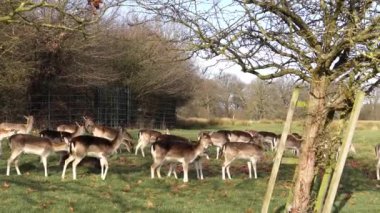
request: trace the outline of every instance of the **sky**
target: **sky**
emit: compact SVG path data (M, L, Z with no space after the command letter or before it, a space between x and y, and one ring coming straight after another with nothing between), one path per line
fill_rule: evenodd
M205 60L206 59L197 58L196 60L198 64L201 68L203 70L207 68L207 70L206 75L215 76L220 74L221 72L236 75L240 80L246 84L249 84L255 77L254 75L250 73L246 73L242 72L240 67L237 65L218 60L220 58L216 58Z

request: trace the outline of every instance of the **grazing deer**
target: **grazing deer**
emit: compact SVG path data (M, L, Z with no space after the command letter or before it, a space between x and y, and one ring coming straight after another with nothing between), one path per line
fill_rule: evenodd
M50 154L54 152L64 151L68 149L67 144L63 143L52 143L50 139L26 134L16 134L10 137L10 142L11 154L8 160L7 167L7 171L6 175L9 176L10 174L10 165L14 162L16 170L18 175L21 175L18 165L19 157L22 153L39 155L43 164L45 172L45 177L48 177L47 170L47 159Z
M162 133L154 130L148 129L143 129L139 131L138 136L138 142L136 146L135 153L136 156L140 148L143 157L145 157L144 148L148 145L153 143L157 141L158 137L162 135Z
M203 131L198 134L198 141L202 134L207 134L209 135L213 146L216 146L216 159L220 158L219 157L220 150L226 142L229 142L229 136L228 138L229 131L225 130L220 130L215 132Z
M301 136L300 138L299 135L294 135L294 133L289 135L288 134L287 139L285 144L285 148L288 149L292 150L296 156L299 156L303 140ZM281 136L282 135L279 135L279 139Z
M375 147L375 152L377 160L378 160L376 168L377 180L380 180L380 144L377 144Z
M104 138L86 135L79 136L72 138L69 142L66 137L65 140L69 145L70 154L69 158L65 160L65 162L62 174L62 180L65 176L66 169L69 163L72 162L73 174L73 179L76 180L77 178L76 168L83 158L87 156L94 157L100 159L101 169L101 179L105 180L109 166L108 165L107 156L111 155L118 149L122 142L124 138L122 128L120 128L118 133L116 137L112 142Z
M83 116L83 117L85 124L85 128L88 132L93 134L94 136L104 138L112 141L117 136L118 132L118 130L114 128L104 126L95 124L93 120L89 117ZM133 139L131 135L126 131L123 131L123 137L122 144L126 147L128 152L132 152L133 146Z
M0 156L2 156L2 140L5 138L7 138L17 133L17 131L13 130L10 131L6 130L0 129Z
M64 124L57 126L56 130L60 132L63 132L74 133L80 125L76 122L74 123L76 124Z
M272 132L263 131L259 131L258 134L262 136L263 140L263 142L269 144L270 147L272 151L275 150L275 149L277 146L278 135Z
M257 179L257 172L256 165L259 160L263 157L263 153L264 151L262 147L256 144L250 143L232 142L228 142L230 143L226 143L223 147L222 152L225 158L225 160L222 166L222 179L225 180L225 174L227 169L227 174L229 179L231 179L230 170L230 166L232 162L236 159L244 159L248 160L249 178L252 178L251 170L251 166L253 168L254 172L255 179Z
M33 127L34 121L34 117L32 116L24 116L24 117L27 121L27 123L26 124L8 123L1 123L0 125L0 129L1 129L5 130L10 131L14 130L18 132L16 133L23 134L29 134L31 131Z
M77 126L74 132L57 131L53 130L45 129L47 130L43 130L38 134L42 137L44 137L48 138L54 142L65 142L63 138L65 137L69 139L70 139L77 136L82 135L86 132L85 127L77 123L76 124Z
M210 136L206 134L202 134L197 144L192 144L190 143L173 140L169 138L167 139L160 140L152 144L151 151L154 162L151 166L151 178L154 179L156 170L159 178L161 178L161 176L158 168L160 168L162 164L166 161L176 161L182 163L184 173L184 177L183 181L188 183L188 165L194 161L197 157L205 151L211 143Z
M172 141L184 143L192 144L192 141L184 137L178 136L176 135L162 134L156 138L156 141ZM203 153L201 153L194 161L194 163L197 175L197 178L203 180L202 160L202 157L209 159L209 157L207 154ZM178 178L175 169L176 168L175 163L170 163L169 171L167 175L169 177L170 177L172 172L175 177L177 180ZM160 173L160 166L157 170L158 173ZM201 135L200 133L199 138Z

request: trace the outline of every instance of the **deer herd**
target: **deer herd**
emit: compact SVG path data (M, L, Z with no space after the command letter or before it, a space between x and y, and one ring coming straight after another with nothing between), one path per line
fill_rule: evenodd
M60 163L63 164L62 179L64 179L68 164L72 163L73 180L77 178L76 167L86 156L100 159L101 179L105 179L109 168L107 158L119 150L121 145L125 146L128 152L133 152L133 138L127 131L120 128L113 128L97 124L89 117L83 116L83 125L77 123L69 125L60 125L54 130L47 129L40 132L38 136L31 134L34 122L33 116L25 116L26 124L0 123L0 156L2 155L1 140L8 138L11 152L7 162L6 176L10 176L11 164L14 163L17 174L22 175L18 166L21 153L39 155L44 168L44 175L48 177L48 157L53 153L58 153L60 157ZM153 162L150 168L152 178L161 178L160 170L165 161L170 164L168 176L172 174L177 178L175 166L182 163L183 173L183 181L188 182L188 172L190 163L194 163L198 179L203 179L202 162L204 158L209 159L207 152L208 147L216 146L216 159L224 157L222 165L222 179L226 180L226 175L231 180L230 167L232 162L237 159L246 160L250 179L252 176L252 168L254 173L254 178L257 179L257 163L263 160L264 151L276 151L280 136L272 132L249 130L244 131L234 130L203 131L198 134L198 140L194 142L184 137L172 135L168 130L164 133L149 129L141 129L138 134L138 139L135 151L135 156L140 151L145 158L144 148L149 145ZM303 140L298 133L290 133L287 138L285 147L299 157ZM377 163L376 168L377 180L380 180L380 143L375 148Z

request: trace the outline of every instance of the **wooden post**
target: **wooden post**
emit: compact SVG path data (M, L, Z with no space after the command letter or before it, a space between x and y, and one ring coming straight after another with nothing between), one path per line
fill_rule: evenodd
M281 162L283 153L285 149L285 143L290 130L292 119L295 109L299 94L299 88L295 88L293 92L286 120L282 134L281 139L279 143L275 158L274 159L274 163L272 169L271 175L269 180L267 190L265 195L261 212L263 213L267 213L268 211L274 187L277 176Z
M322 179L317 197L315 208L315 212L320 213L321 213L326 195L330 182L333 171L332 166L329 166L325 171L325 172Z
M292 191L295 182L296 180L297 175L296 175L298 172L299 168L297 165L293 176L293 177L291 186L289 192L287 200L284 211L284 213L288 213L289 212L288 209L290 209L293 199L294 195L293 190Z
M336 195L340 180L344 167L349 150L352 140L357 121L358 119L365 95L364 92L361 91L357 93L356 98L347 128L344 134L342 148L341 152L339 154L338 160L336 165L327 196L324 207L322 213L331 213L333 204Z

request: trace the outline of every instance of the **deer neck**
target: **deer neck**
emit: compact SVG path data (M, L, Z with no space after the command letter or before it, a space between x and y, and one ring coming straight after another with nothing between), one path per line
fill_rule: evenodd
M74 133L73 132L71 137L73 138L81 135L85 133L84 127L77 127L76 131Z
M200 142L199 141L195 148L194 153L196 156L204 152L205 149L202 143Z
M27 134L30 133L33 127L34 119L29 119L26 125L26 132Z

